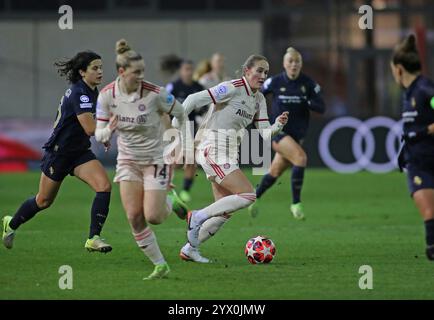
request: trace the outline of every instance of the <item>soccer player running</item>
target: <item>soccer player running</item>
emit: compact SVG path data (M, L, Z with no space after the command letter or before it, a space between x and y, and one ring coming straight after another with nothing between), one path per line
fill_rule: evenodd
M52 135L43 147L45 151L41 163L41 172L38 194L25 201L19 208L13 217L7 215L3 219L3 245L11 250L16 230L22 225L34 217L38 212L51 206L55 199L64 178L69 174L75 176L89 185L96 193L91 210L91 220L89 237L84 246L90 251L110 252L113 248L99 237L108 214L111 190L111 185L103 167L90 149L90 137L95 133L96 123L94 118L98 93L97 86L101 83L103 74L101 57L96 53L89 51L77 53L72 59L55 63L61 76L65 76L72 85L62 97L59 105Z
M403 126L403 137L404 143L399 158L400 169L406 168L409 191L424 221L426 236L426 254L429 260L434 260L434 82L421 74L421 64L416 45L415 35L409 35L394 50L391 63L392 72L396 83L405 88L402 110Z
M193 74L194 68L192 60L182 60L179 70L179 77L176 81L169 83L166 87L167 92L173 94L176 99L181 103L184 102L188 95L204 90L204 87L197 82L193 80ZM196 171L196 164L190 164L186 163L184 167L184 172L183 189L180 191L179 196L183 202L190 202L191 200L190 190L193 184L194 178ZM202 113L193 110L187 118L194 123L194 130L200 126Z
M290 209L294 217L299 220L304 219L304 212L301 200L301 194L304 178L304 174L307 163L307 156L302 147L309 125L310 112L313 111L320 113L324 113L325 109L325 105L321 95L321 91L320 87L317 83L301 72L302 66L302 55L295 49L291 47L287 49L283 59L283 66L285 71L266 80L262 89L264 95L271 93L273 96L271 119L272 123L283 111L288 111L290 115L288 123L284 127L281 133L274 137L272 143L272 148L276 152L269 171L262 179L256 190L256 196L258 200L276 181L291 164L293 165L291 177L292 197L292 204ZM248 208L252 217L256 217L259 212L259 200Z
M102 90L98 98L96 140L104 143L108 143L114 130L118 133L118 151L116 171L114 182L120 183L120 192L121 200L135 240L138 246L155 266L154 271L143 280L162 278L169 273L170 269L161 252L155 234L147 223L156 225L161 224L173 210L180 218L185 219L187 212L185 206L175 194L167 196L172 174L171 166L164 163L163 156L164 143L163 136L165 128L163 117L173 114L180 123L184 123L184 110L181 104L170 94L165 89L144 80L145 63L141 55L131 49L123 38L116 43L116 65L118 77Z
M231 213L248 206L254 202L256 198L254 190L250 182L238 166L238 148L240 141L237 134L253 122L260 131L264 139L271 138L269 133L274 134L278 133L287 122L288 112L284 112L276 118L275 122L271 127L267 118L267 108L265 98L259 90L266 79L269 69L269 65L265 57L258 55L251 55L245 62L242 68L243 72L243 78L224 82L216 86L188 96L183 104L187 116L192 111L212 103L203 123L196 136L198 144L196 154L196 161L201 165L212 184L215 202L207 207L189 213L188 220L187 243L181 248L180 257L185 260L204 263L208 263L210 259L200 256L199 245L211 237L227 220ZM264 132L264 128L269 130Z

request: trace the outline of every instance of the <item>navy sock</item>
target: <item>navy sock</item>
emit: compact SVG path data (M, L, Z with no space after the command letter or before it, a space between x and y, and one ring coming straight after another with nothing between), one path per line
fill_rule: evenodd
M434 245L434 219L429 219L431 220L427 220L423 223L425 224L426 240L426 244L429 246Z
M107 217L109 210L110 197L111 193L109 192L97 192L92 205L91 214L91 224L90 229L89 238L91 238L95 235L100 235L102 229Z
M269 174L265 174L267 175L264 175L259 186L257 187L256 192L256 197L259 199L265 191L273 185L277 179L277 178Z
M15 230L22 224L33 218L36 214L38 212L42 210L37 205L36 201L36 197L32 197L24 202L17 211L14 216L11 220L9 224L10 227L14 230Z
M184 178L183 186L183 190L188 191L191 189L193 183L193 179L189 178Z
M301 191L303 183L304 177L304 173L305 167L293 166L292 170L291 181L292 191L292 195L293 203L295 204L301 202Z

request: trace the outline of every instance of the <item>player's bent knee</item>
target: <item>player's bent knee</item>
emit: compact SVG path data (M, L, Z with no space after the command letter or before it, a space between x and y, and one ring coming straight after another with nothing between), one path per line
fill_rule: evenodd
M36 202L37 206L41 209L45 209L49 208L54 201L54 199L52 199L40 197L37 196L36 198Z
M307 156L305 152L299 152L295 155L294 164L295 165L301 167L306 167L307 163Z
M97 183L96 188L95 186L95 191L98 192L111 192L111 185L109 181L105 181L103 182Z
M152 216L148 218L147 217L147 222L150 224L154 225L158 225L162 223L165 220L164 217Z

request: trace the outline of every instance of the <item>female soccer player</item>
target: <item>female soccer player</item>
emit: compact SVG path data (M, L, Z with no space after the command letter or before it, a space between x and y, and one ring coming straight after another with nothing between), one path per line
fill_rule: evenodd
M304 214L301 199L301 193L304 177L304 173L307 163L307 156L302 146L309 124L310 111L324 113L325 109L325 105L321 95L320 86L307 76L301 72L302 66L302 56L298 51L291 47L286 50L283 60L283 64L285 71L275 76L268 79L264 84L262 91L264 95L271 93L273 94L272 112L272 122L274 122L277 116L287 110L290 114L289 120L283 129L282 132L274 137L272 143L273 150L276 152L271 165L269 173L264 176L256 190L256 196L258 200L264 193L264 192L273 185L279 176L292 164L292 174L291 178L292 194L292 204L290 209L294 217L299 220L304 219ZM256 202L249 207L250 214L254 217L258 215L258 204L260 203Z
M406 89L403 98L403 132L404 144L400 156L400 167L407 169L408 186L412 197L424 221L426 233L426 254L429 260L434 260L434 82L421 75L421 64L416 45L415 35L410 35L395 48L392 58L391 65L393 76L397 84Z
M180 65L179 72L179 79L166 85L166 90L173 95L180 103L184 102L188 95L204 90L204 87L197 82L193 80L193 72L194 68L192 60L183 60ZM182 201L187 202L191 202L190 190L193 184L194 178L196 171L196 165L187 163L184 167L184 175L183 188L179 194ZM188 119L194 123L194 129L196 130L200 124L201 114L193 111L189 114Z
M3 219L3 243L6 248L12 248L15 232L19 226L34 217L36 213L49 207L55 199L63 180L68 174L73 175L86 183L96 192L91 211L91 221L89 237L84 246L90 251L110 252L113 248L99 237L108 214L110 198L111 186L105 170L90 149L90 136L94 135L96 124L94 117L98 93L97 86L101 83L103 74L101 57L92 51L78 52L72 59L56 63L59 73L67 78L72 85L62 96L58 110L53 132L49 140L43 147L45 151L41 164L42 171L37 195L24 202L13 217L7 215Z
M118 151L116 171L114 181L120 183L120 192L121 200L135 239L138 246L155 266L154 270L145 280L165 277L171 271L160 250L154 233L147 224L161 224L173 210L184 219L188 211L181 207L177 197L168 200L167 194L172 174L170 166L165 164L163 158L163 151L165 144L163 140L163 135L165 128L163 117L168 114L174 115L181 124L184 120L184 111L182 105L170 94L164 89L144 80L145 63L141 55L132 50L124 39L117 41L116 48L116 65L118 77L102 90L98 98L96 140L105 143L109 141L115 128L118 133Z
M196 160L201 165L212 184L215 202L207 207L190 213L188 220L187 242L181 250L180 255L182 259L205 263L210 261L201 256L198 249L200 243L206 240L218 230L227 219L228 215L253 203L256 197L253 187L242 171L238 168L238 150L239 140L236 134L253 122L266 140L267 134L262 130L269 128L272 135L278 133L288 120L286 111L277 117L274 125L270 126L267 117L267 109L264 96L259 90L267 77L269 66L265 57L258 55L251 55L245 62L243 66L243 78L225 82L223 82L216 86L188 96L183 104L187 116L192 111L213 103L210 108L201 127L195 138L199 143L196 154Z

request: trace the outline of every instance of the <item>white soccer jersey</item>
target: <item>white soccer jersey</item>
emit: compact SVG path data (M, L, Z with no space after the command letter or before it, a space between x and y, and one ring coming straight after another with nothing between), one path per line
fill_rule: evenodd
M273 134L277 133L283 126L277 120L273 126L269 125L266 101L262 93L258 91L254 94L249 86L247 80L244 78L223 82L216 86L198 93L191 95L184 101L183 105L188 115L195 108L197 109L207 104L212 103L197 134L195 139L200 145L213 144L220 150L227 149L228 143L233 143L235 138L237 147L241 140L237 138L237 133L253 122L258 129L263 129L270 128Z
M143 81L137 92L128 95L121 91L119 87L119 77L116 80L105 87L99 94L97 105L97 117L98 123L104 122L108 123L111 114L118 116L118 123L116 129L118 136L118 161L126 160L135 161L140 164L155 164L164 163L163 158L163 149L167 143L163 141L163 134L166 129L161 120L161 115L164 113L172 114L181 122L183 122L184 109L180 103L170 94L163 87L159 87L151 83Z

